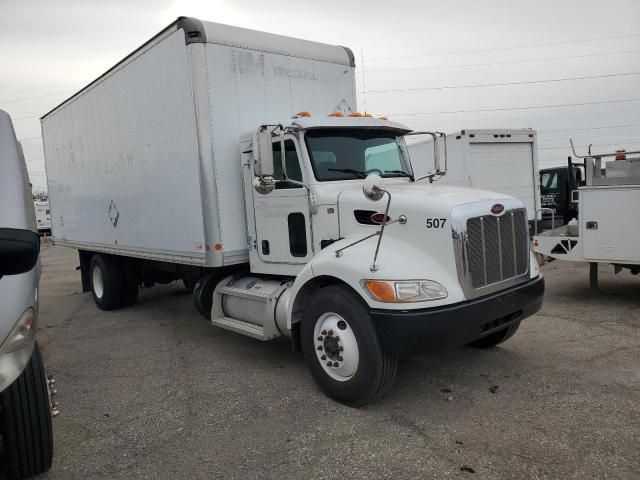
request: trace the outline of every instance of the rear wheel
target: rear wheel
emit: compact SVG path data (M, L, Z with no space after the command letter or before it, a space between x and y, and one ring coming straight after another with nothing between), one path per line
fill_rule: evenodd
M206 318L210 319L213 300L213 293L217 284L223 279L225 275L218 272L210 273L202 277L195 285L193 289L193 301L196 308L199 313Z
M92 256L90 264L90 276L91 288L94 301L98 307L103 310L110 310L117 308L121 305L123 289L123 277L121 268L116 259L103 255L97 254Z
M329 286L320 290L313 294L304 312L300 331L302 348L306 364L318 385L329 397L351 406L361 406L383 396L392 386L397 370L397 358L382 351L378 337L367 310L358 297L344 286Z
M0 430L4 451L0 453L0 465L4 465L7 480L15 480L31 477L46 471L51 467L53 450L52 428L48 389L46 381L45 372L40 349L36 343L29 363L18 379L0 394Z
M520 325L520 321L518 321L511 326L505 329L491 334L473 342L468 345L475 348L490 348L504 342L513 336L518 329Z

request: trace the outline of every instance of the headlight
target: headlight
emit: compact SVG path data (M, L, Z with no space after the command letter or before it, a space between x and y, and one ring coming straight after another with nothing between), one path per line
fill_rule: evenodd
M33 309L29 307L22 315L4 342L0 347L0 353L7 353L15 351L27 345L34 340L35 334L35 313Z
M381 302L392 303L405 303L427 301L446 298L448 294L444 286L435 281L427 280L397 281L375 280L363 280L362 283L373 299Z

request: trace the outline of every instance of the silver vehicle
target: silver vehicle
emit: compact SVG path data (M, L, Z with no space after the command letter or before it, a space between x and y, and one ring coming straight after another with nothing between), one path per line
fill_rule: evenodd
M34 205L22 150L16 138L12 123L8 114L0 109L0 463L0 477L4 476L9 480L27 478L48 470L51 465L53 447L49 392L41 354L35 339L38 310L38 290L40 274L39 253L40 245L35 219Z

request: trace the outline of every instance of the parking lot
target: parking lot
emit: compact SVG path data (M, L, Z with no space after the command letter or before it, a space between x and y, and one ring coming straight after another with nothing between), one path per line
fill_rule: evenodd
M55 376L61 413L54 421L55 452L52 470L43 479L145 479L276 478L281 479L426 478L640 478L640 279L624 272L614 277L612 268L601 266L600 291L588 290L588 266L556 261L542 267L548 287L543 311L524 322L514 338L492 350L461 349L417 356L402 362L394 390L381 401L362 409L348 408L325 397L316 387L299 353L293 353L287 341L261 342L213 327L197 315L181 282L144 290L136 306L108 313L96 309L90 294L82 294L75 250L52 246L44 248L39 335L48 370Z

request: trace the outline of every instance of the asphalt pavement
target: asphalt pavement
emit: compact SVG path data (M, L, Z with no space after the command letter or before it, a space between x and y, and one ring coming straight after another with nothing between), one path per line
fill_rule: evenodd
M76 251L56 246L44 248L39 337L48 370L56 378L61 413L54 421L55 454L53 468L41 479L59 480L90 479L417 479L640 478L640 278L625 272L614 276L612 267L601 266L600 290L588 290L588 266L556 261L542 267L548 289L542 312L526 320L513 338L497 348L486 350L467 348L415 356L402 362L395 387L383 400L361 409L348 408L325 397L318 389L304 365L301 353L293 353L287 341L262 342L214 327L197 314L181 282L143 290L136 306L110 313L98 310L89 294L82 294Z

